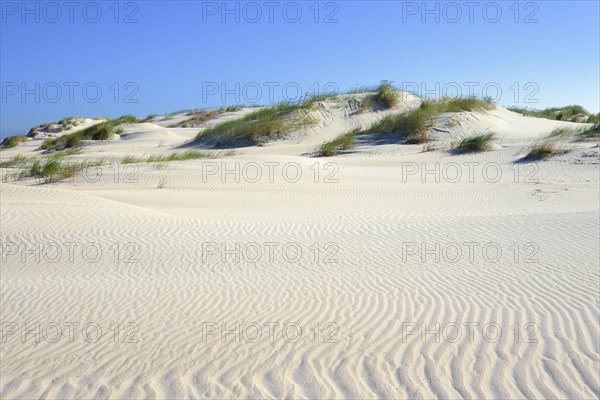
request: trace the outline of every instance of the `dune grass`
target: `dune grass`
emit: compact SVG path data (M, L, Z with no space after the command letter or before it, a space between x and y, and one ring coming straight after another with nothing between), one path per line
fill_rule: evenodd
M389 115L372 125L367 132L373 134L391 134L399 137L409 144L418 144L427 142L429 140L428 129L438 115L444 112L456 112L461 110L470 111L483 111L493 109L496 105L489 99L481 99L470 97L460 97L456 98L444 98L437 100L424 100L419 107L399 114Z
M3 141L1 145L3 149L13 148L21 144L27 140L29 138L26 136L7 136Z
M9 178L19 181L27 179L42 179L44 183L54 183L69 179L88 168L104 165L104 161L64 161L58 158L35 159L35 158L16 157L8 161L3 162L1 166L18 170L13 173L5 176L6 181Z
M162 189L166 187L166 186L169 182L166 176L162 176L159 181L157 185L158 190L159 189Z
M575 137L579 140L596 139L600 138L600 122L596 122L594 125L588 128L584 128L576 132Z
M337 99L339 97L338 93L334 92L329 92L331 93L327 93L309 96L307 95L304 99L297 103L298 109L311 109L320 102Z
M124 156L121 160L121 164L152 163L166 163L174 161L182 161L198 159L213 159L236 155L235 151L222 151L216 152L210 151L188 150L183 152L174 152L165 154L151 155L144 157L138 157L131 155Z
M77 148L71 148L63 150L54 152L48 155L45 155L44 158L49 159L57 159L66 157L76 155L81 153L81 150Z
M111 138L114 133L123 132L122 130L114 129L117 125L135 123L140 121L134 116L126 115L113 120L105 121L89 127L80 131L75 132L68 135L58 136L60 137L46 139L43 143L41 147L46 150L54 150L62 148L76 148L82 146L82 140L107 140Z
M545 139L540 141L535 142L530 148L529 153L524 157L527 159L545 159L557 154L558 150L555 141L550 139Z
M311 119L305 114L301 116L300 112L309 110L318 100L311 98L304 101L295 103L282 103L255 111L241 118L222 122L199 133L196 137L196 141L214 142L216 146L247 145L263 144L267 140L283 137L294 129L311 124Z
M591 139L600 138L600 123L597 123L590 127L579 127L575 128L569 127L563 127L557 128L548 133L547 137L554 138L571 138L577 141L581 141Z
M316 152L317 156L327 157L332 156L338 153L343 150L349 150L355 147L355 135L360 132L360 127L351 131L341 135L332 140L321 145Z
M0 162L0 168L22 168L26 163L31 161L33 159L31 158L20 155L16 155L18 156L15 156L10 159L3 161Z
M394 135L406 140L407 143L422 143L428 140L428 136L427 129L435 115L432 109L421 108L417 108L399 114L389 115L372 125L367 132L373 134L389 134Z
M492 133L482 135L477 135L464 138L457 142L453 147L453 149L459 152L479 152L491 150L493 141L495 135Z
M377 88L377 92L374 98L376 102L383 104L387 109L392 108L398 105L399 101L399 94L395 87L388 81L382 81L380 85Z
M206 121L213 119L219 116L220 114L218 110L199 110L196 112L190 112L185 115L192 117L174 124L168 126L172 128L181 127L186 128L195 127Z
M575 117L582 114L588 117L586 121L581 122L597 122L600 115L591 114L583 107L579 105L569 105L562 107L552 107L540 110L536 109L532 109L515 107L508 107L510 111L516 112L526 116L555 120L569 121L578 122Z
M366 97L361 100L359 100L353 99L353 100L358 106L355 112L356 114L360 114L373 110L374 102L371 97Z
M421 108L426 109L430 109L436 113L467 111L487 111L492 109L496 106L490 98L481 99L474 97L444 97L437 100L432 100L426 99L421 104Z
M53 183L72 178L78 173L92 167L100 166L104 164L102 161L92 161L62 162L56 159L50 159L44 162L42 162L37 160L33 162L29 170L30 176L44 179L44 183Z

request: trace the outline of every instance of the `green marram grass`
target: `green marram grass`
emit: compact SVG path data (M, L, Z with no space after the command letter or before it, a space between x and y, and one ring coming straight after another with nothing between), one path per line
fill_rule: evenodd
M580 105L569 105L562 107L552 107L540 110L516 107L509 107L508 110L519 113L525 116L555 120L581 122L585 122L596 123L600 118L600 114L593 115ZM585 120L583 121L578 121L576 117L583 115Z
M435 115L431 109L417 108L405 112L386 116L371 126L367 132L371 134L382 135L393 135L405 140L409 143L422 143L428 140L428 127Z
M151 155L144 157L138 157L131 155L124 156L121 160L121 164L153 163L166 163L174 161L182 161L198 159L214 159L224 157L232 156L236 154L235 151L217 151L219 152L211 151L188 150L183 152L173 152L165 154Z
M576 141L582 141L590 139L596 139L600 138L600 123L595 123L594 125L587 127L563 127L557 128L548 133L548 138L561 138L566 139L570 138Z
M252 112L241 118L222 122L212 127L201 131L196 137L196 142L211 142L218 146L253 145L259 145L269 140L283 137L295 129L307 126L313 123L307 113L318 101L311 99L296 103L282 103Z
M329 157L339 153L340 151L353 149L355 146L355 137L360 131L360 127L351 131L341 135L330 141L323 144L317 149L316 154L319 156Z
M111 138L114 133L123 133L123 131L115 128L117 125L136 123L140 121L134 116L127 115L116 119L102 122L91 126L85 129L67 135L46 139L43 143L41 147L46 150L56 150L62 148L76 148L82 146L82 140L107 140Z
M555 141L551 139L546 139L535 142L531 147L529 151L525 158L528 159L545 159L557 154L558 150Z
M1 145L3 149L13 148L21 144L27 140L29 138L26 136L7 136L3 141Z
M388 81L383 81L378 87L374 99L379 103L383 104L387 108L393 108L397 106L399 102L399 94L395 87Z
M476 135L464 138L459 141L454 145L453 149L460 152L478 152L487 151L492 148L493 142L495 135L492 133L487 133L489 134Z

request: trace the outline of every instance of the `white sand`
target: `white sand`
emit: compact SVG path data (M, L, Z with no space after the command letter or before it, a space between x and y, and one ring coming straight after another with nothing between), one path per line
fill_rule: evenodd
M329 158L307 157L317 145L355 127L365 127L391 111L349 116L344 108L328 102L319 108L319 125L285 140L263 146L239 149L236 156L218 159L171 162L165 170L151 165L102 167L103 178L94 184L79 177L72 182L43 185L31 181L1 184L2 253L0 306L3 338L0 354L0 398L596 398L600 397L599 150L594 142L562 143L572 151L539 163L518 163L533 140L555 127L581 125L524 117L500 108L487 113L460 112L458 126L441 126L435 135L442 145L464 135L485 131L497 132L497 149L479 154L453 155L446 151L421 152L421 145L361 145L351 153ZM194 137L198 129L169 128L159 122L126 126L123 138L86 147L76 159L164 153ZM263 174L259 182L205 174L209 164L222 170L258 164ZM214 243L231 248L254 242L264 253L256 262L235 259L235 255L211 254ZM36 154L42 139L34 139L17 148L2 151L1 158ZM93 242L103 252L97 263L84 260L80 248ZM64 251L57 263L46 261L42 249L55 241ZM282 165L298 164L303 176L294 184L282 176ZM93 344L94 325L87 341L80 330L85 324L98 324L103 335ZM221 324L233 331L236 323L248 328L221 340ZM422 167L437 167L441 173L420 179ZM418 107L419 100L411 97L398 108ZM293 245L281 250L288 243L297 244L303 253L296 263ZM22 333L40 323L40 337ZM303 329L296 342L294 328L281 335L284 325ZM80 243L69 261L67 242ZM269 165L276 165L273 183L268 180ZM269 323L279 323L272 339L269 335ZM80 324L69 338L68 322ZM441 250L422 254L416 248L435 249L437 243ZM267 243L278 243L270 260ZM478 243L470 260L467 243ZM37 243L41 250L26 255L23 245L32 250ZM458 166L464 177L452 184ZM462 249L462 257L453 263L456 248ZM54 344L57 323L63 334ZM137 343L125 343L128 332ZM163 190L156 187L161 179L167 182ZM254 342L257 325L263 334ZM216 334L206 336L207 329L216 328ZM115 263L115 243L121 250ZM493 262L497 247L503 253Z

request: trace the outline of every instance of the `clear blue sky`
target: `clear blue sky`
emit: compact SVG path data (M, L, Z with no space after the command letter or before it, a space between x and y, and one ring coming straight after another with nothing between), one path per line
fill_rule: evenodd
M0 59L2 88L0 134L25 134L31 126L69 116L117 116L127 114L143 116L189 108L215 107L226 104L276 101L297 97L296 91L303 93L376 84L385 78L414 91L415 84L432 96L460 92L467 96L471 86L479 96L483 87L501 104L538 108L579 103L593 112L599 112L600 12L598 1L478 2L472 9L463 2L427 2L428 14L421 2L385 1L291 2L229 2L225 11L221 2L184 1L74 2L73 8L61 2L1 2Z

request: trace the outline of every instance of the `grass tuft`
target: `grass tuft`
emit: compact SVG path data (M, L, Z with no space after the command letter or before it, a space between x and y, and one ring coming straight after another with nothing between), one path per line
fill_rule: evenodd
M270 139L279 138L283 137L293 129L308 125L313 122L305 115L301 115L301 111L309 109L314 103L311 99L298 103L282 103L255 111L241 118L222 122L212 127L200 132L196 137L196 141L204 141L213 142L218 146L245 145L259 145Z
M29 138L26 136L9 136L5 138L1 144L2 148L4 149L13 148L19 145L27 140Z
M585 108L579 105L570 105L562 107L552 107L541 110L515 107L509 107L508 110L519 113L525 116L555 120L578 122L588 122L592 123L598 121L599 115L590 114Z
M50 159L57 159L74 155L80 154L80 149L70 148L71 149L67 149L60 151L55 152L45 156L45 158Z
M207 121L215 118L219 116L220 114L219 110L203 110L191 111L187 112L185 116L190 116L191 118L181 121L179 123L168 125L172 128L181 127L185 128L196 127L203 123Z
M317 103L325 101L329 99L336 99L339 95L336 93L327 93L325 94L309 96L307 95L305 99L298 103L298 109L312 109Z
M332 156L339 153L339 151L352 149L355 145L355 135L360 132L360 127L347 133L341 135L337 137L331 141L323 144L318 148L317 152L317 156L326 157Z
M166 163L174 161L182 161L198 159L214 159L222 157L232 156L236 154L235 151L222 151L218 152L210 151L188 150L184 152L174 152L166 154L151 155L144 158L127 155L122 158L121 163L122 164L151 163Z
M117 125L135 123L140 122L135 116L126 115L114 120L110 120L94 125L82 130L70 134L44 140L41 148L48 150L56 150L62 148L74 148L82 146L82 140L107 140L111 138L114 133L119 134L123 133L122 129L114 129Z
M12 178L18 181L29 178L39 178L43 179L44 183L53 183L62 181L73 177L78 173L88 168L103 165L103 162L91 162L87 161L79 162L67 162L63 161L58 158L49 158L44 160L36 159L30 159L22 158L18 160L13 159L11 163L4 162L4 166L8 166L21 170L13 174L9 174Z
M486 111L491 110L496 106L490 98L481 99L474 97L444 97L437 100L424 100L421 104L421 108L426 109L430 109L436 113L467 111Z
M162 176L159 181L157 187L158 189L162 189L165 188L168 183L166 176Z
M551 140L546 139L546 140L539 141L535 143L531 146L529 151L525 158L528 159L544 159L552 156L557 154L558 152L555 141Z
M368 132L374 134L393 134L405 139L410 143L422 143L428 140L428 136L427 129L429 124L435 115L431 109L417 108L412 110L398 114L387 116L374 124L369 128Z
M597 123L590 127L579 127L575 128L567 127L563 127L557 128L551 131L547 136L551 138L571 138L577 141L581 141L591 139L595 139L600 138L600 123Z
M398 105L399 101L399 96L398 92L390 82L383 80L377 89L377 92L374 100L382 104L387 108L393 108Z
M494 133L489 133L484 135L478 135L464 138L457 142L453 148L460 152L479 152L491 150L494 137Z
M24 164L31 161L33 159L20 155L18 155L11 158L11 159L0 162L0 168L22 168Z

